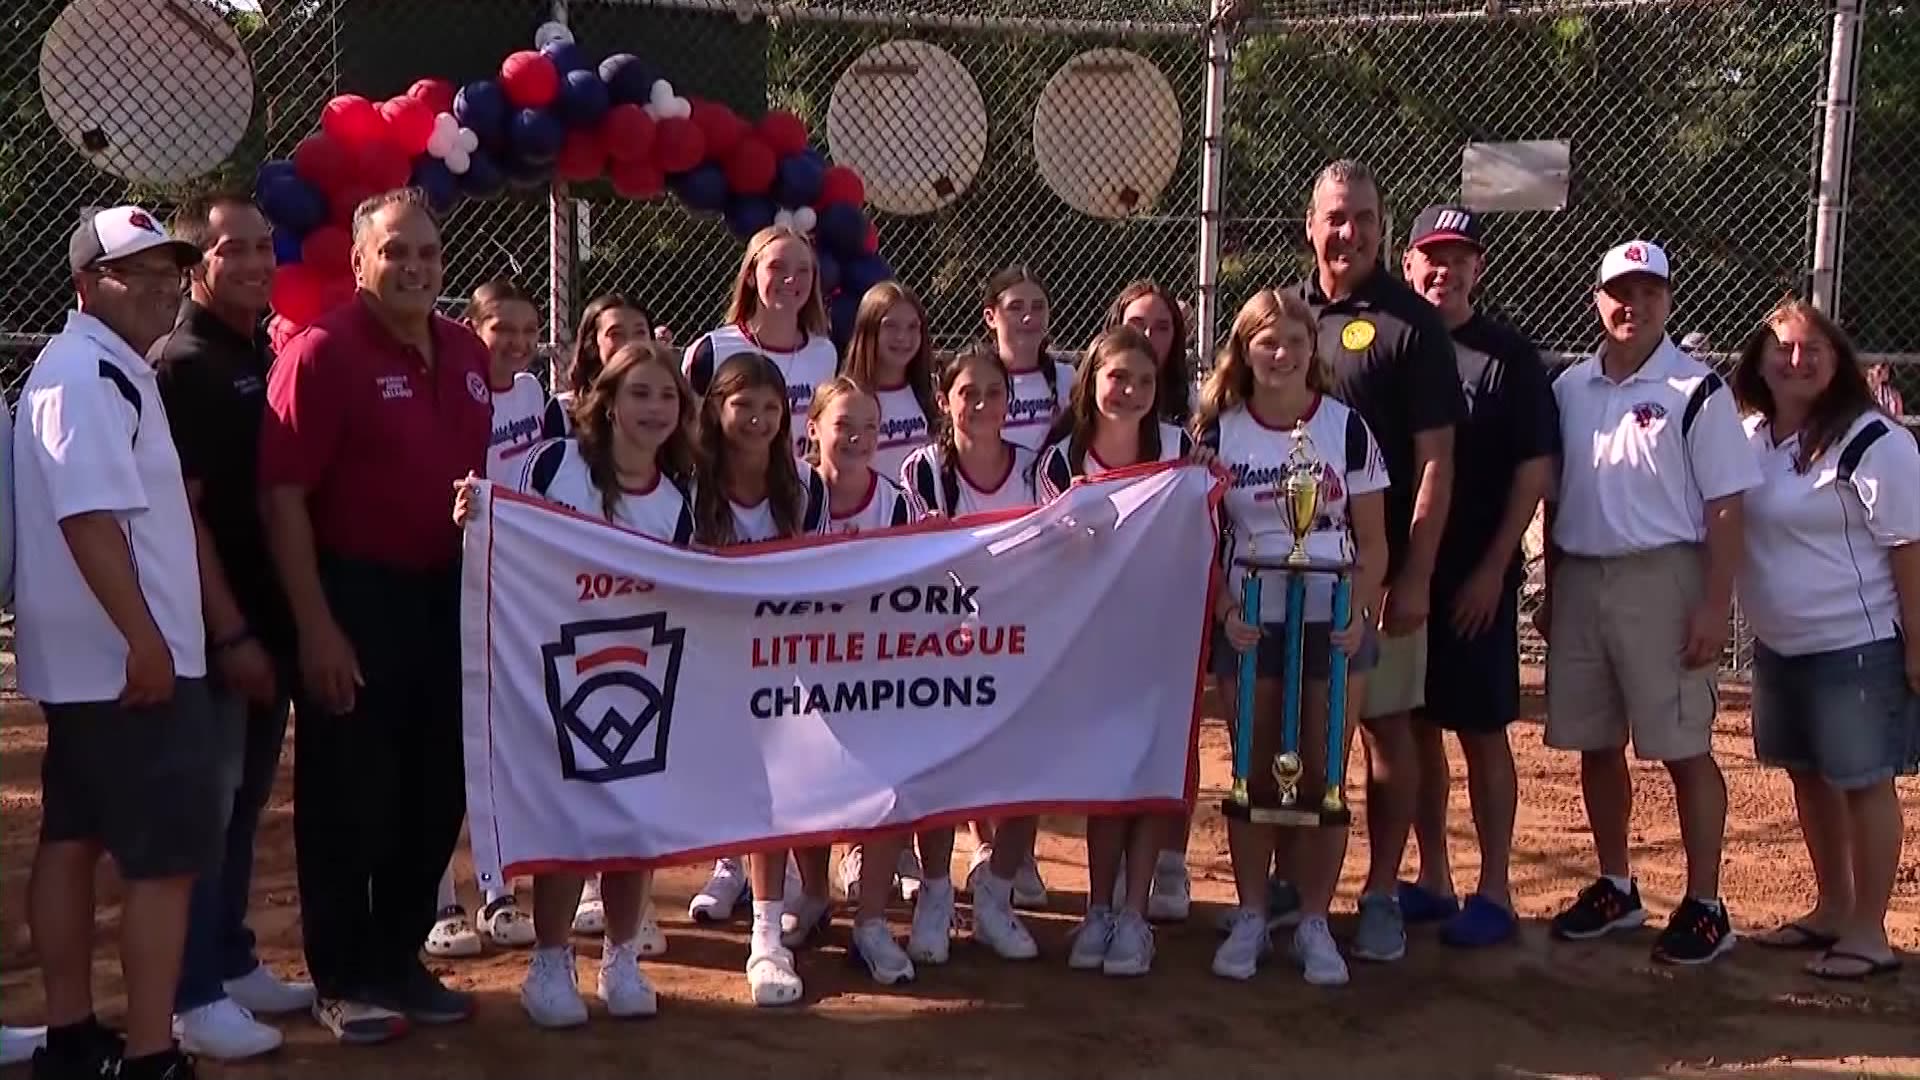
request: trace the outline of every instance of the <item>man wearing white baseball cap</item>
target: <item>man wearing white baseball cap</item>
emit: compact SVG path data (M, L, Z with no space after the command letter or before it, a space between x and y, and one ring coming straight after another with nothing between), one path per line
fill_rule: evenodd
M46 713L47 743L42 765L43 821L30 884L29 917L46 992L47 1046L36 1055L34 1074L191 1078L194 1066L175 1046L170 1024L194 876L219 861L242 729L213 708L208 689L195 534L178 459L154 369L144 355L174 321L183 293L183 272L201 259L197 248L171 238L146 210L124 205L92 214L74 230L68 253L79 309L38 357L23 389L14 441L18 527L18 656L20 688ZM127 996L125 1039L96 1021L90 985L96 863L110 854L126 883L120 953Z
M1596 355L1573 365L1555 383L1564 453L1558 487L1549 505L1549 583L1536 623L1549 638L1547 745L1580 752L1582 790L1599 864L1600 876L1551 922L1556 937L1581 941L1640 926L1647 920L1628 862L1628 832L1633 789L1624 753L1629 737L1638 758L1662 762L1673 780L1687 865L1687 894L1654 944L1655 960L1683 964L1708 963L1731 947L1735 938L1718 892L1727 792L1709 743L1716 706L1716 668L1726 642L1734 577L1743 548L1742 494L1761 479L1728 388L1710 368L1680 350L1666 332L1672 297L1668 256L1653 243L1633 240L1604 254L1594 297L1606 337Z

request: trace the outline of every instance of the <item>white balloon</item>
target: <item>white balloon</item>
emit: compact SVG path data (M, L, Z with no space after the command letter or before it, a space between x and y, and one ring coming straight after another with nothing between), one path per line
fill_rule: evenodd
M675 98L670 105L669 117L686 119L691 117L691 101L686 98Z
M426 152L433 158L444 159L450 150L454 148L455 133L437 127L425 145Z
M665 107L675 99L674 89L666 79L658 79L651 86L649 96L649 103L656 106Z
M436 133L445 131L450 138L458 131L460 126L458 120L449 112L441 112L436 115L434 123L434 129Z
M795 227L795 221L793 212L784 208L777 212L775 220L775 225L781 227Z
M470 155L465 151L456 148L444 158L444 162L449 171L456 175L464 174L469 170L471 163Z
M469 155L479 149L480 141L477 135L472 129L461 127L457 132L454 142L454 149Z
M543 49L550 44L561 42L572 44L575 40L574 35L567 26L556 21L550 21L542 24L537 30L534 39L535 49Z
M802 233L812 233L817 225L817 214L812 207L803 206L792 212L792 225Z
M642 111L652 119L657 121L665 118L665 114L656 106L651 103L642 107Z

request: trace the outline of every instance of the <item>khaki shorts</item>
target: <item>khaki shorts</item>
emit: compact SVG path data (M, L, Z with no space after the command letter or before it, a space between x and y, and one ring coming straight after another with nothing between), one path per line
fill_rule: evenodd
M1567 557L1557 566L1551 588L1552 620L1547 662L1548 712L1545 741L1552 748L1595 752L1626 747L1629 737L1638 759L1675 762L1708 753L1717 704L1716 667L1684 670L1680 657L1690 616L1704 590L1704 551L1696 545L1676 545L1638 554L1604 559Z
M1369 679L1366 697L1361 710L1362 719L1367 720L1407 713L1424 707L1427 664L1427 629L1423 626L1410 633L1397 637L1382 636L1379 640L1379 660Z

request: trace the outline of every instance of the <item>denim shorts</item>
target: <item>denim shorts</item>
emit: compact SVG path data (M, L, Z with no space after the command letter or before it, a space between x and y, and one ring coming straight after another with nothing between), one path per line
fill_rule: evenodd
M1815 772L1839 790L1855 790L1920 769L1920 702L1906 684L1903 641L1895 637L1863 646L1798 656L1781 656L1756 641L1753 695L1753 726L1756 757L1763 763L1796 771Z

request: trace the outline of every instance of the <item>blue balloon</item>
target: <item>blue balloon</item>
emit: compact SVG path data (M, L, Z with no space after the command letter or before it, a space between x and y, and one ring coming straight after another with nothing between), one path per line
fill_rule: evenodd
M830 296L840 289L844 281L844 276L841 261L829 252L824 250L817 250L815 254L816 262L816 272L821 294Z
M457 188L466 196L483 199L498 194L504 186L505 178L493 159L484 152L476 151L470 155L470 163L467 171L457 176Z
M783 207L793 209L812 205L820 196L827 164L816 152L810 150L800 154L790 155L779 161L773 198Z
M276 265L298 264L302 258L302 237L289 229L275 227L272 236Z
M559 121L550 113L543 109L520 109L514 114L511 125L512 158L528 165L550 165L564 142L565 132Z
M843 272L843 281L847 292L856 296L862 296L875 285L894 279L894 272L886 260L877 255L867 255L846 265Z
M611 104L634 104L643 106L649 103L649 98L653 84L659 77L656 71L631 53L618 53L608 57L599 64L598 74L607 87Z
M503 90L495 82L483 80L467 84L456 93L453 115L461 125L474 131L484 143L505 141L507 133L509 105Z
M427 155L422 155L415 159L411 174L410 185L421 189L427 196L430 205L435 213L443 215L451 210L458 198L459 193L455 176L442 161Z
M553 106L554 112L571 128L586 128L597 124L604 116L610 106L607 86L596 73L590 70L573 70L564 74L558 97Z
M675 193L690 209L708 212L721 212L727 207L728 191L724 173L718 164L707 163L670 178L669 185Z
M553 169L551 161L545 162L528 161L509 157L500 165L507 180L514 187L524 189L534 189L548 186L551 182Z
M742 239L750 238L757 232L774 224L779 208L772 200L761 196L736 196L729 201L725 211L725 219L729 230Z
M263 163L257 172L254 190L257 197L278 177L294 177L298 175L292 162L284 159L275 159Z
M549 44L540 50L554 65L557 71L563 76L570 72L580 70L592 70L593 66L575 42L556 41Z
M857 317L861 294L844 291L834 297L830 303L831 336L837 348L844 355L852 338Z
M827 247L844 261L851 263L863 257L868 223L865 213L858 207L845 203L833 203L818 212L816 232Z
M328 204L318 191L297 176L277 175L264 185L258 196L259 206L270 222L301 237L325 221L328 214Z

